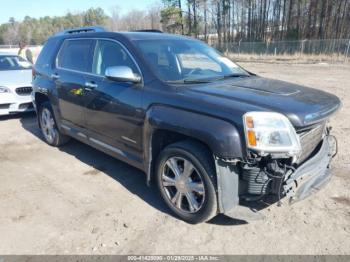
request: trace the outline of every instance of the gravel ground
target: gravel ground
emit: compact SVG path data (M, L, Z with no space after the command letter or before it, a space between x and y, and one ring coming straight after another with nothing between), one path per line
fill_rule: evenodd
M350 66L321 64L309 65L257 64L247 63L241 65L260 75L315 87L336 94L342 99L343 108L331 122L334 128L333 132L339 139L340 152L333 162L334 172L333 179L323 190L303 201L290 206L284 203L280 208L275 205L261 211L267 218L247 224L221 215L208 223L196 225L187 224L171 216L157 194L155 188L147 188L143 173L85 145L74 141L59 149L48 146L41 139L34 115L30 114L0 118L0 254L170 254L350 254L350 159L349 155L350 141L349 137L350 127Z

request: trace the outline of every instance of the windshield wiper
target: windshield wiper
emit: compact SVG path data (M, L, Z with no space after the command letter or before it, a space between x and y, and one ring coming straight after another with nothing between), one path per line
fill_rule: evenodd
M225 75L221 78L224 79L228 78L243 77L249 77L249 75L243 74L227 74L229 75Z
M215 81L229 78L240 77L249 77L249 75L241 74L230 74L228 75L220 76L216 77L199 79L187 78L178 80L168 81L167 81L168 83L179 84L184 84L203 83L209 83Z
M212 79L185 79L187 78L183 79L170 81L167 81L167 83L180 84L184 84L201 83L208 83L212 81Z

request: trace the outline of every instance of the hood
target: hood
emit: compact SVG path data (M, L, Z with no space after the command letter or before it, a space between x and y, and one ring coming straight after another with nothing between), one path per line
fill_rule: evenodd
M0 71L0 86L4 86L9 88L12 90L18 87L24 87L31 86L32 78L32 72L29 68L25 70L16 70Z
M281 113L287 116L294 126L299 127L313 124L327 118L339 108L341 104L339 99L334 95L318 90L282 81L264 78L256 76L242 78L215 82L202 85L196 85L188 86L187 92L193 93L199 93L207 97L207 100L232 111L232 113L239 111L239 112L258 111L272 111ZM236 108L238 104L241 108Z

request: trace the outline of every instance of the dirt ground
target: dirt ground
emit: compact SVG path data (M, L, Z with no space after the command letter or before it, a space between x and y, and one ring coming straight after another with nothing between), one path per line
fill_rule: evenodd
M331 122L334 128L333 132L339 139L339 153L333 162L334 172L333 179L323 190L307 199L291 206L284 204L280 207L274 205L262 212L267 218L247 224L222 216L207 223L196 225L187 224L171 216L154 188L147 188L143 173L85 145L74 141L59 149L48 146L42 140L33 114L0 118L0 254L212 254L350 254L350 93L350 66L319 64L310 65L256 64L241 64L248 69L260 75L315 87L338 95L343 103L343 108Z

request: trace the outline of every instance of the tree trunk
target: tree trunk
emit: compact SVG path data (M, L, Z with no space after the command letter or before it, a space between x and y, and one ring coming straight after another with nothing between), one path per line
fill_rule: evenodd
M196 39L198 36L198 32L197 17L197 13L196 4L197 6L196 0L192 0L193 14L193 28L195 35Z
M181 23L180 21L181 25L181 34L184 35L184 31L183 18L182 11L181 0L178 0L178 4L180 19Z
M280 31L281 31L280 34L280 39L282 40L284 36L285 19L286 15L286 0L284 0L283 5L282 19L282 23Z
M204 0L204 38L205 42L208 42L207 29L207 0Z
M187 0L188 14L188 35L191 35L192 33L192 26L191 11L191 5L190 0Z
M325 10L328 3L328 0L324 0L320 2L322 3L321 6L321 10L319 20L319 24L318 37L319 39L323 39L324 37L324 26L325 14Z
M292 25L291 26L292 22L291 20L292 16L293 6L294 2L293 0L289 0L289 8L288 13L287 28L287 36L290 37Z
M217 4L217 29L218 41L220 45L222 41L220 40L222 40L221 37L221 14L220 1L218 1Z

